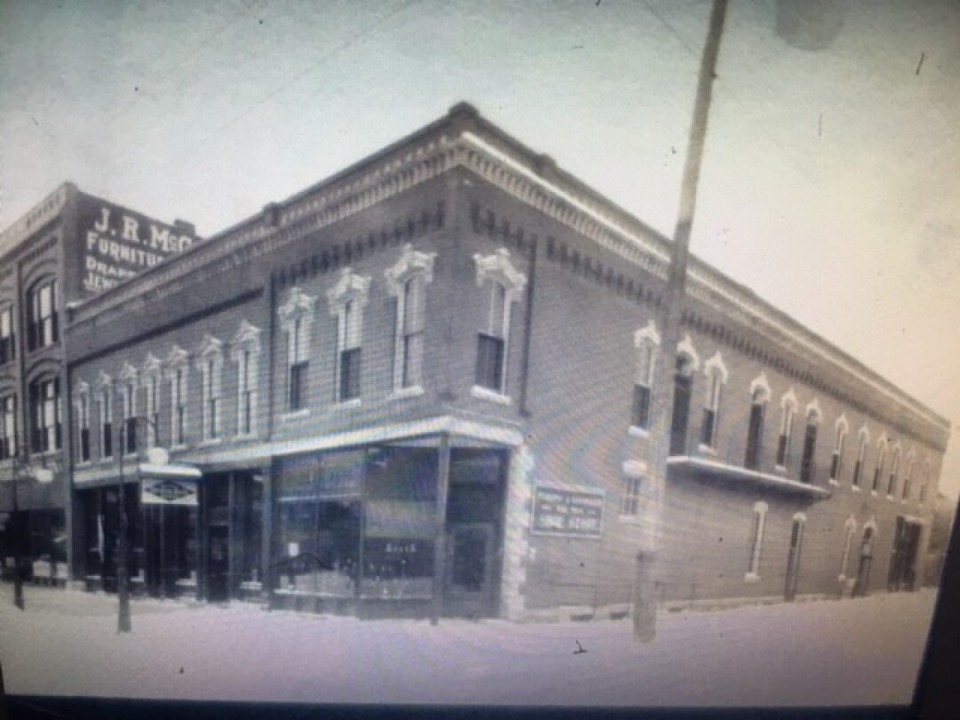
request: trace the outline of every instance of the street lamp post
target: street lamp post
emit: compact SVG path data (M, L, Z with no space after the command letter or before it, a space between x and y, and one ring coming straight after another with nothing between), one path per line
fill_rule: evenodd
M14 605L21 610L26 609L23 595L22 560L20 550L20 517L18 501L19 471L22 467L28 474L42 484L49 484L53 479L53 472L45 467L36 468L20 458L18 452L12 459L12 513L11 511L13 529L12 536L14 559Z

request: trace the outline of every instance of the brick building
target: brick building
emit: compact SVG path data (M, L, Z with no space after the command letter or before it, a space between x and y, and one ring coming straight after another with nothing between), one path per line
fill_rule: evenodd
M21 576L64 580L69 546L65 539L69 513L64 512L70 499L68 463L63 456L66 427L62 399L67 382L64 360L66 353L62 329L64 307L90 297L178 253L195 241L193 227L183 222L167 225L80 191L73 184L65 183L0 235L0 556L6 575L12 574L16 548L23 562Z
M134 587L155 595L189 595L210 600L241 598L362 615L443 614L521 618L562 609L570 615L624 612L637 594L638 557L656 557L648 572L661 603L848 594L912 588L920 576L948 422L703 262L691 259L678 356L661 357L659 320L670 252L670 241L480 117L470 106L458 105L447 116L335 176L274 205L167 262L70 310L67 331L71 412L73 578L95 588L115 578L120 484L125 482ZM667 472L657 471L650 433L653 368L664 361L676 366Z

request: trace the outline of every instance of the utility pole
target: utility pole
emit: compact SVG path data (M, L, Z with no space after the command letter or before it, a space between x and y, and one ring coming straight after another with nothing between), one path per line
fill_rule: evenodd
M651 495L648 512L649 540L637 555L634 601L634 636L637 641L650 642L655 638L656 614L655 570L660 551L662 516L670 446L674 380L685 294L689 247L712 94L712 90L727 6L726 0L714 0L701 64L682 183L677 220L674 233L666 288L662 298L660 324L662 330L660 351L656 368L652 399L652 425L650 434L654 451L654 463L651 471L654 477L655 490Z

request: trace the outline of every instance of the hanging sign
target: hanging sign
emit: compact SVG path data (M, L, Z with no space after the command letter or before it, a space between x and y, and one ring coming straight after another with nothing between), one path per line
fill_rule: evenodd
M198 502L197 482L192 479L149 478L141 481L141 504L166 505L197 506Z
M535 490L533 509L532 533L547 534L596 538L601 537L604 500L603 491L574 491L543 486L537 486Z

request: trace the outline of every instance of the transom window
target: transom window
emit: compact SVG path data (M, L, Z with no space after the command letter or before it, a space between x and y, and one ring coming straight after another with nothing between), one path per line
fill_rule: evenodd
M56 285L56 280L48 280L39 282L28 294L27 301L28 325L27 329L28 349L33 350L47 346L56 342L59 334L57 306Z

